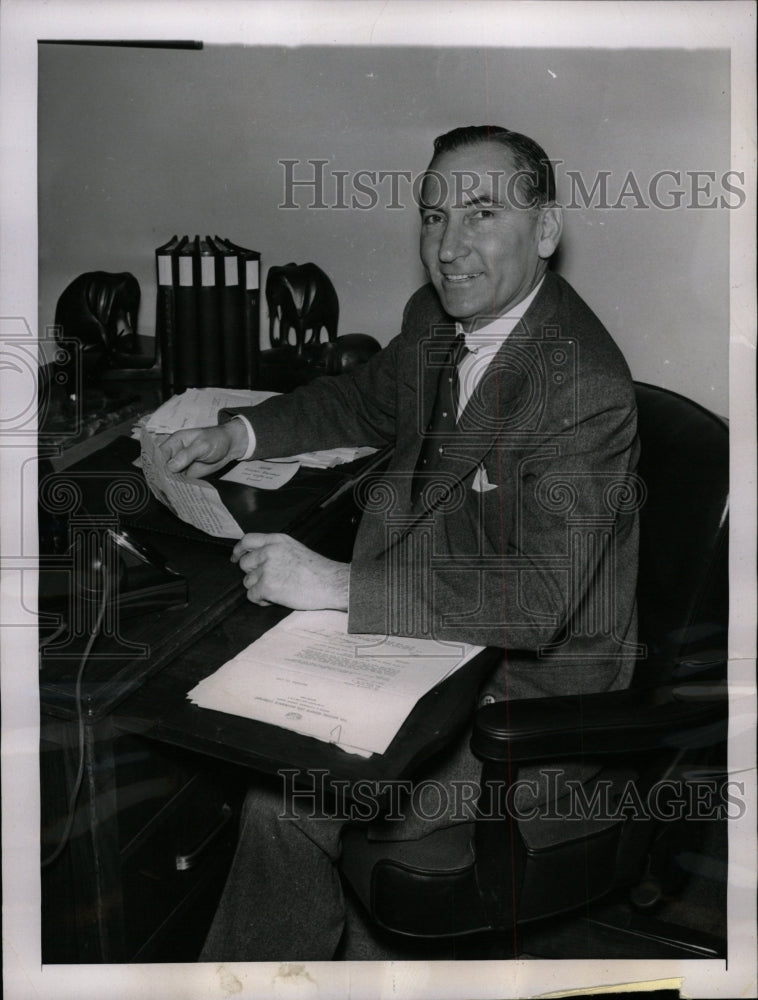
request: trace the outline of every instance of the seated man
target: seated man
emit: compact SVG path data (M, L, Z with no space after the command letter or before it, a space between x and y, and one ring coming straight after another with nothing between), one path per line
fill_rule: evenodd
M217 427L180 431L164 443L171 469L204 476L232 459L264 458L341 445L393 444L392 459L381 481L364 490L365 506L350 565L326 559L285 535L247 534L233 548L250 601L302 609L346 609L350 632L407 634L502 647L506 655L479 695L485 700L603 691L628 685L636 649L637 520L626 490L638 453L633 386L624 359L601 323L567 283L547 268L563 231L550 161L534 140L498 127L477 126L457 129L437 139L421 192L421 257L431 281L410 299L400 335L356 373L325 379L237 414ZM330 959L342 934L344 909L335 863L339 855L340 822L303 816L281 822L282 792L259 785L249 793L235 862L203 956L212 960ZM479 777L480 769L465 738L454 738L431 772L438 780ZM378 830L377 836L405 839L424 836L431 826L419 814Z

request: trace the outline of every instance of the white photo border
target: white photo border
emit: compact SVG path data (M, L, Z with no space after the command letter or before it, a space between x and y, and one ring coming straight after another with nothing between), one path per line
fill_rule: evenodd
M76 0L4 0L1 10L2 269L0 273L0 323L14 334L37 331L37 172L36 149L37 47L38 38L195 39L221 44L488 46L482 22L498 13L513 45L539 47L670 48L727 48L732 52L732 168L745 172L746 206L730 216L730 419L732 431L732 493L730 683L735 714L753 721L730 735L730 769L738 768L746 781L746 831L730 839L729 966L721 962L638 962L316 963L301 967L270 965L44 966L40 962L39 909L38 719L36 637L10 628L2 632L3 954L5 995L11 1000L31 997L130 1000L143 996L165 1000L224 995L370 998L387 995L406 998L523 997L634 984L641 990L674 986L690 997L755 996L756 939L755 651L755 422L755 186L755 5L741 2L664 3L524 2L504 0L430 4L427 0L304 2L218 0L213 4L190 0L80 2ZM14 485L23 462L34 454L34 444L0 448L0 495L4 535L9 538L22 525ZM3 413L16 412L25 404L12 372L3 371ZM8 577L1 590L4 610L19 600Z

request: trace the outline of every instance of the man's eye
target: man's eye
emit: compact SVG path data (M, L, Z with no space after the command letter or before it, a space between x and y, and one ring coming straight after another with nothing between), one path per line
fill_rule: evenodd
M422 218L422 223L424 226L428 226L437 224L441 222L443 218L441 214L437 213L427 213Z
M478 219L483 219L494 218L496 214L494 210L490 209L484 209L482 208L473 213L473 218Z

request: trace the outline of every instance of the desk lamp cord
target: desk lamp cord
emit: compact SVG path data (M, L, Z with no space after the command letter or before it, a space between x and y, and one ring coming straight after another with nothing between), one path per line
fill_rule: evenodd
M81 692L84 670L93 646L101 628L110 592L108 569L104 545L102 566L103 584L103 592L97 616L78 668L75 689L75 699L78 727L78 740L79 762L73 787L69 798L67 819L60 841L52 853L41 861L41 868L45 868L52 864L60 855L69 841L75 815L75 807L83 780L85 755L84 741L85 725L81 697Z

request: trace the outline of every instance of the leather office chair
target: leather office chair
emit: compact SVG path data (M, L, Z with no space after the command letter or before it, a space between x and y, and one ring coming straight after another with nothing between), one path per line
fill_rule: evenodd
M489 931L506 950L473 957L513 957L524 952L513 928L579 909L623 886L640 908L652 907L679 882L677 864L697 823L642 821L627 812L614 820L512 821L505 806L509 769L524 763L578 759L603 763L597 779L612 781L618 795L631 777L642 797L663 778L683 778L694 769L719 763L726 739L727 560L728 430L724 422L688 399L663 389L637 383L641 457L639 471L648 492L640 513L639 638L648 647L628 691L499 703L477 709L471 747L483 762L481 783L484 815L499 806L503 819L463 823L412 842L370 841L358 827L346 831L340 870L375 926L410 939L443 939ZM638 948L623 956L592 954L585 957L638 957ZM552 957L582 957L580 951Z

